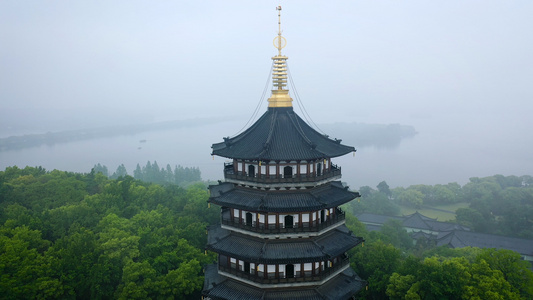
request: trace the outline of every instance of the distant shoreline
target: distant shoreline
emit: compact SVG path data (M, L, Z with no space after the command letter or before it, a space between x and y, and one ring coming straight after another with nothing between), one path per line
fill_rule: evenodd
M148 131L155 131L199 126L218 123L228 121L228 119L201 118L201 119L178 120L143 124L119 125L85 129L50 132L39 134L30 134L0 138L0 151L18 150L46 145L52 146L56 144L73 142L92 139L126 135L133 135ZM330 138L337 137L343 137L344 143L358 147L367 147L372 146L380 148L394 148L398 146L402 139L414 137L417 133L413 126L396 124L374 124L352 123L335 123L333 124L323 124L319 126L330 134Z

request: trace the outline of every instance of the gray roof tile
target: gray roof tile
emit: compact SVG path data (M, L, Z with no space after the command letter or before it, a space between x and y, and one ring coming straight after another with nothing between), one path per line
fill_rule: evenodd
M351 192L344 188L340 182L333 182L311 189L305 189L288 191L284 190L276 191L267 191L236 186L231 183L222 183L218 185L210 186L211 196L209 201L217 205L253 211L264 212L287 212L310 211L339 206L350 201L359 196L358 193Z
M338 256L362 242L363 238L355 237L343 224L335 229L328 232L318 237L307 238L303 239L262 239L248 236L223 229L218 226L213 226L208 228L209 231L207 249L218 253L247 261L261 263L301 263L319 261Z
M269 160L280 161L303 160L312 160L342 156L350 152L356 151L354 147L343 145L338 141L330 139L312 128L295 113L292 108L269 108L252 126L242 133L232 138L227 138L224 142L218 143L212 145L212 154L229 158L256 160Z

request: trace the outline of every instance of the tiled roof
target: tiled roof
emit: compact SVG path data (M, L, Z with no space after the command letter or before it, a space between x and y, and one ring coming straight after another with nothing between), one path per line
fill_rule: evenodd
M437 241L437 246L447 245L454 248L458 248L470 246L471 247L485 248L508 249L519 253L523 255L533 256L533 240L529 240L517 238L493 235L489 234L471 232L467 231L456 230L449 232L443 232L438 234Z
M364 213L356 215L358 220L366 224L368 229L368 224L373 226L367 230L375 229L376 224L383 224L389 220L397 220L401 221L403 226L414 229L423 230L428 230L438 232L443 231L460 230L469 231L469 228L458 224L447 222L441 222L431 218L425 216L417 212L407 216L402 217L394 216L390 216L380 215L368 213Z
M206 247L209 250L232 257L252 262L272 264L279 263L303 263L324 260L338 256L362 242L363 238L355 237L343 224L335 229L317 237L302 239L262 239L248 236L238 233L228 231L218 226L213 226L209 227L208 243Z
M299 300L344 300L349 299L366 285L366 282L360 279L351 268L349 268L322 285L284 290L271 289L263 290L228 278L217 273L216 265L211 265L206 268L205 275L205 281L203 295L214 300L226 299L237 300L263 300L270 299Z
M217 205L253 211L264 212L286 212L309 211L317 210L339 206L350 201L359 196L358 193L351 192L344 188L340 182L332 182L312 189L269 191L240 187L230 183L223 183L209 187L211 194L209 201Z
M252 126L242 133L232 138L226 138L224 142L218 143L212 145L212 154L229 158L256 160L290 161L295 160L314 160L341 156L356 150L352 147L340 144L340 140L333 140L318 132L312 128L297 115L292 108L269 108Z
M389 220L396 220L403 221L403 217L391 216L381 215L369 213L363 213L355 215L359 221L363 222L364 223L369 223L382 224Z

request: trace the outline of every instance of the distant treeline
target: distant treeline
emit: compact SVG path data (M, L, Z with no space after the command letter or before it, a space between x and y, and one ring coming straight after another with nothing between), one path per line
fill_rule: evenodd
M177 165L173 168L167 163L166 168L160 168L155 160L153 164L149 161L142 169L138 163L133 173L133 178L140 180L160 184L169 184L184 185L195 182L201 181L201 173L199 167L184 167ZM94 172L103 174L111 179L115 179L129 175L124 165L123 164L119 165L114 173L109 175L108 167L99 163L93 167Z
M482 178L472 177L468 183L462 186L455 182L444 185L440 184L434 185L413 185L406 188L400 187L390 189L385 181L378 184L377 190L367 186L361 187L359 191L361 195L360 201L353 201L350 205L350 210L356 214L366 212L388 215L399 215L400 211L398 204L419 208L423 206L431 206L464 202L469 204L469 208L460 208L455 211L457 223L464 225L478 232L533 239L533 177L528 175L520 176L511 176L495 175Z
M142 132L162 130L187 127L192 127L220 122L221 118L206 118L202 119L179 120L141 124L118 125L84 129L42 133L43 134L31 134L16 136L12 136L5 138L0 138L0 151L15 150L44 145L50 145L106 137L137 134Z

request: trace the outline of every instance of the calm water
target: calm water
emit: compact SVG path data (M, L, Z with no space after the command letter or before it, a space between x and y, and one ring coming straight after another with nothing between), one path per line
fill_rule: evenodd
M490 138L478 132L478 127L468 127L456 132L451 131L437 122L424 126L415 126L419 134L413 138L404 140L396 149L378 149L371 147L359 148L355 156L350 154L332 161L342 167L344 181L354 188L366 185L374 187L383 179L391 186L408 186L412 184L432 184L454 182L465 184L473 176L483 177L496 174L515 175L533 174L533 160L525 139L520 140L504 134L494 134ZM222 137L233 135L242 127L242 123L226 122L196 127L148 132L138 134L104 138L11 151L0 152L0 168L16 165L20 167L28 166L42 166L49 170L55 169L79 172L88 172L97 162L106 165L111 173L115 171L118 165L123 163L131 175L137 163L143 166L148 161L157 161L160 167L179 165L200 168L203 179L217 180L222 178L223 163L227 159L211 156L211 144L222 141Z

